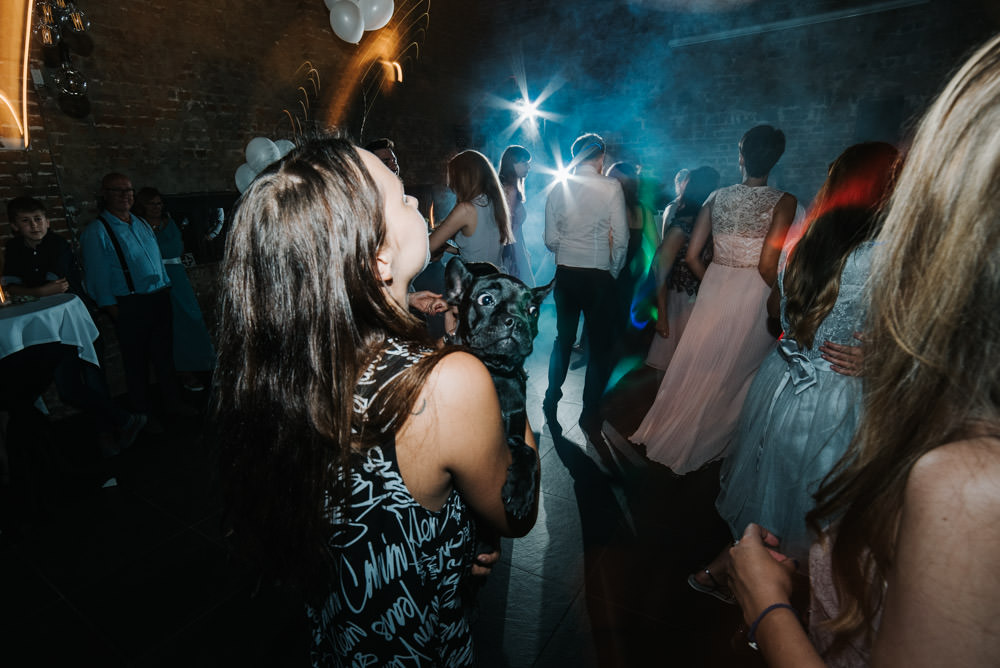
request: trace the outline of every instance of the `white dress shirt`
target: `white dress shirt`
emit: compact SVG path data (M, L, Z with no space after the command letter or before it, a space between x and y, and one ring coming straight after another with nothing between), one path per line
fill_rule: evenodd
M603 176L591 165L586 163L579 166L565 184L556 185L549 194L546 204L544 241L546 245L556 256L556 264L569 267L608 270L616 279L624 264L629 237L624 196L620 183L614 178Z

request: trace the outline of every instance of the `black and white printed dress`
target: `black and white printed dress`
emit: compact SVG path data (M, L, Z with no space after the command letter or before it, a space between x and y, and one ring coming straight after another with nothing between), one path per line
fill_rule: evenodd
M462 587L474 559L475 533L471 511L454 488L440 511L431 511L418 504L405 486L397 463L394 435L388 434L383 443L353 458L349 475L351 490L346 508L331 513L334 530L330 542L335 574L331 593L321 609L307 608L313 634L312 661L314 666L474 666L471 632ZM431 350L391 340L383 354L370 365L358 383L354 400L354 412L363 414L378 391Z

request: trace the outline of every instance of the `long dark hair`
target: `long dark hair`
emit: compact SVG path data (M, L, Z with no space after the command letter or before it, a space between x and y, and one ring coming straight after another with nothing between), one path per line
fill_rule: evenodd
M789 335L803 348L812 348L815 331L833 308L839 292L841 274L848 257L864 241L873 237L877 229L878 209L890 192L899 153L890 143L869 142L852 146L845 150L830 167L828 177L817 196L806 222L807 230L792 252L784 277L783 286L786 299L786 316L789 322Z
M424 327L390 298L376 270L376 254L386 237L383 197L352 144L336 137L310 140L258 176L237 203L220 278L219 343L216 402L220 469L227 536L266 572L320 595L314 584L322 580L328 560L325 542L330 533L331 512L346 496L343 482L351 452L364 450L403 424L424 381L441 353L432 353L382 391L361 419L353 412L354 388L361 371L384 349L389 336L408 341L424 341Z
M518 163L531 161L531 154L527 149L519 145L510 145L504 151L501 157L498 173L498 177L501 185L505 187L513 187L517 192L521 202L525 201L523 178L519 178L514 167Z

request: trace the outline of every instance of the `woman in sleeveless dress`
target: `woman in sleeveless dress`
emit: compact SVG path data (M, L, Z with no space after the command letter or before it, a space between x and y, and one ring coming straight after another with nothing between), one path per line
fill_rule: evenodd
M710 196L699 213L685 258L694 275L702 280L696 305L652 405L631 440L645 445L647 456L682 475L724 455L731 440L747 389L761 361L774 346L774 337L768 332L766 302L777 276L777 262L786 232L794 215L797 200L791 195L767 186L768 174L784 151L784 136L780 130L764 125L751 128L740 141L740 166L745 176L743 183L718 190ZM707 270L700 256L711 233L713 240L713 259Z
M172 306L173 350L174 365L185 388L192 391L200 391L205 388L195 372L209 372L214 368L216 356L213 344L207 328L195 293L180 258L185 250L181 231L168 213L164 211L164 205L161 193L153 187L145 187L136 192L134 212L145 220L153 230L162 256L165 269L171 281L170 297Z
M476 524L504 535L523 535L534 523L534 513L520 521L506 514L500 494L510 462L496 392L486 368L470 354L432 347L421 323L406 310L408 284L426 263L427 231L415 199L404 194L401 182L376 156L339 139L309 140L259 175L240 199L227 244L220 300L220 350L217 404L226 534L261 571L261 577L298 588L310 630L312 665L474 665L467 581L474 567L488 566L499 554L475 556ZM529 426L524 437L534 447Z
M1000 233L1000 153L996 128L1000 126L1000 39L997 35L959 69L921 121L894 192L872 262L869 317L864 346L863 411L856 438L817 494L817 505L809 520L825 532L810 554L811 599L807 635L791 604L794 561L774 550L776 538L756 523L748 526L731 552L731 581L756 645L770 667L876 666L880 668L975 667L1000 665L1000 580L995 569L1000 557L1000 318Z
M647 365L657 370L660 382L672 358L692 312L700 283L686 263L685 258L695 220L706 198L719 186L719 173L711 167L704 166L687 173L684 192L673 205L674 211L664 231L663 240L654 257L654 269L656 280L656 333L650 345L646 360ZM711 247L707 243L703 255L703 262L708 263L711 259Z
M513 238L513 242L504 248L504 271L515 276L530 287L536 287L530 257L525 244L524 233L524 222L526 218L524 180L530 169L531 155L527 149L517 144L506 147L502 155L498 175L510 216Z
M451 239L457 248L457 252L466 263L487 262L500 269L503 265L503 248L513 241L510 225L510 215L498 177L492 166L483 154L473 150L466 150L457 155L448 163L448 184L456 196L456 205L444 220L431 232L429 244L432 255L439 255L442 249L451 250L446 248L446 243Z
M814 538L804 520L814 504L813 497L823 478L831 471L853 437L860 414L860 380L836 364L837 348L857 343L854 336L862 327L867 301L865 295L879 206L890 189L898 151L887 143L867 143L850 147L834 162L806 220L804 235L794 249L777 285L784 337L762 364L751 385L742 410L735 442L722 468L717 507L735 539L751 521L763 525L779 537L781 552L804 563ZM728 548L706 567L687 580L694 589L727 600Z

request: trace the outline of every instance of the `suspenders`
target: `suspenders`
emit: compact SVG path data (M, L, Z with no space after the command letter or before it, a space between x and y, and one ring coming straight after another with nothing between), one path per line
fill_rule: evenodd
M130 294L135 294L135 288L127 262L118 239L113 232L109 223L105 218L103 211L99 217L114 248L118 257L124 276Z

